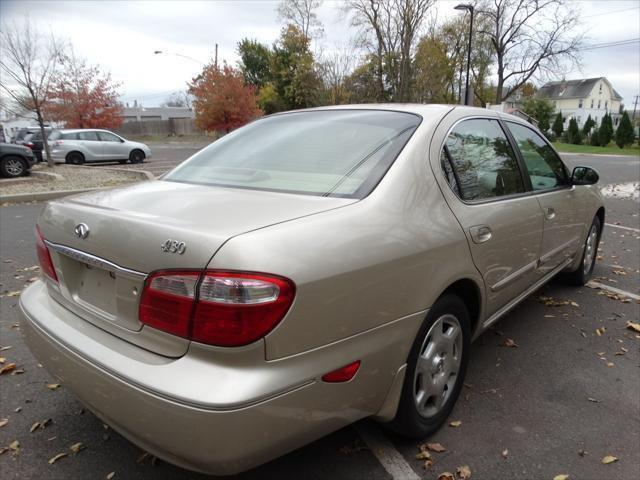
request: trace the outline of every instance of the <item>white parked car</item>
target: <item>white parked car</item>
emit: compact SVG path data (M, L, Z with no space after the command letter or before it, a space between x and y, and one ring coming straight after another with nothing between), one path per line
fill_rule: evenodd
M130 141L110 131L94 129L70 129L66 130L55 130L49 137L49 142L52 157L55 162L61 162L79 165L87 162L116 160L123 164L129 161L133 163L142 163L146 158L150 158L152 153L149 147L142 143Z

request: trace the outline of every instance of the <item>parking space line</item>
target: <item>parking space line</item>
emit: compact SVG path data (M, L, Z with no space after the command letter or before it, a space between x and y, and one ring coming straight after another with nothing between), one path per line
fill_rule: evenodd
M592 286L599 289L609 291L616 294L625 296L631 299L638 301L640 300L640 295L629 292L598 282L591 280L588 284Z
M355 430L364 441L381 464L394 480L420 480L420 478L411 467L400 453L395 448L391 442L385 437L378 427L371 422L365 420L354 425Z
M621 229L637 232L639 232L640 234L640 229L629 227L623 226L607 223L605 223L605 225L612 228Z

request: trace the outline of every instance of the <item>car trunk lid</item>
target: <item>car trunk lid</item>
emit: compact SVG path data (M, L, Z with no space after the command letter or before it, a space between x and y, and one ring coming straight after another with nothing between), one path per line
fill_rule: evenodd
M178 269L204 269L214 254L228 239L246 232L346 205L356 200L214 187L155 180L130 187L95 192L48 203L38 222L48 246L58 275L59 285L49 289L53 297L86 320L131 342L168 356L179 356L187 351L188 341L144 326L138 319L138 306L146 275L155 270Z

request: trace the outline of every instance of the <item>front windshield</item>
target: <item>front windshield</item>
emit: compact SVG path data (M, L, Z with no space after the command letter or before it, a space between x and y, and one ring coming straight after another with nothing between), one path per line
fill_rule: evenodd
M164 180L239 188L355 198L363 198L377 185L421 121L419 116L409 113L375 110L330 110L298 112L271 116L254 122L224 137L198 153L163 177Z

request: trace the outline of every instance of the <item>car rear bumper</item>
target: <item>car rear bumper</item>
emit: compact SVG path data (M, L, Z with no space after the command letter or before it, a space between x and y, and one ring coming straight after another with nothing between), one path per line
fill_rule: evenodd
M220 475L233 474L259 465L359 419L376 413L381 407L398 368L404 361L412 340L411 331L418 328L423 314L413 315L322 349L326 366L319 372L315 358L322 358L318 351L293 358L251 366L253 377L239 371L248 365L237 366L237 374L220 374L215 365L200 364L197 370L187 360L191 352L177 360L161 357L124 342L81 319L52 300L43 282L36 282L24 291L20 300L20 315L26 343L39 361L100 418L128 439L159 458L191 470ZM345 357L362 360L362 368L350 382L339 384L324 383L318 378L324 373L345 364ZM156 370L175 367L183 373L171 381L174 392L151 390L145 380L158 375ZM250 392L244 401L235 400L227 404L208 405L202 401L208 390L224 391L230 385L235 392ZM207 388L196 398L185 398L185 391L191 391L189 381L196 381ZM273 371L288 383L288 388L271 391ZM110 363L108 348L100 340L122 343L120 352L114 351ZM118 365L117 371L108 368L111 364Z

